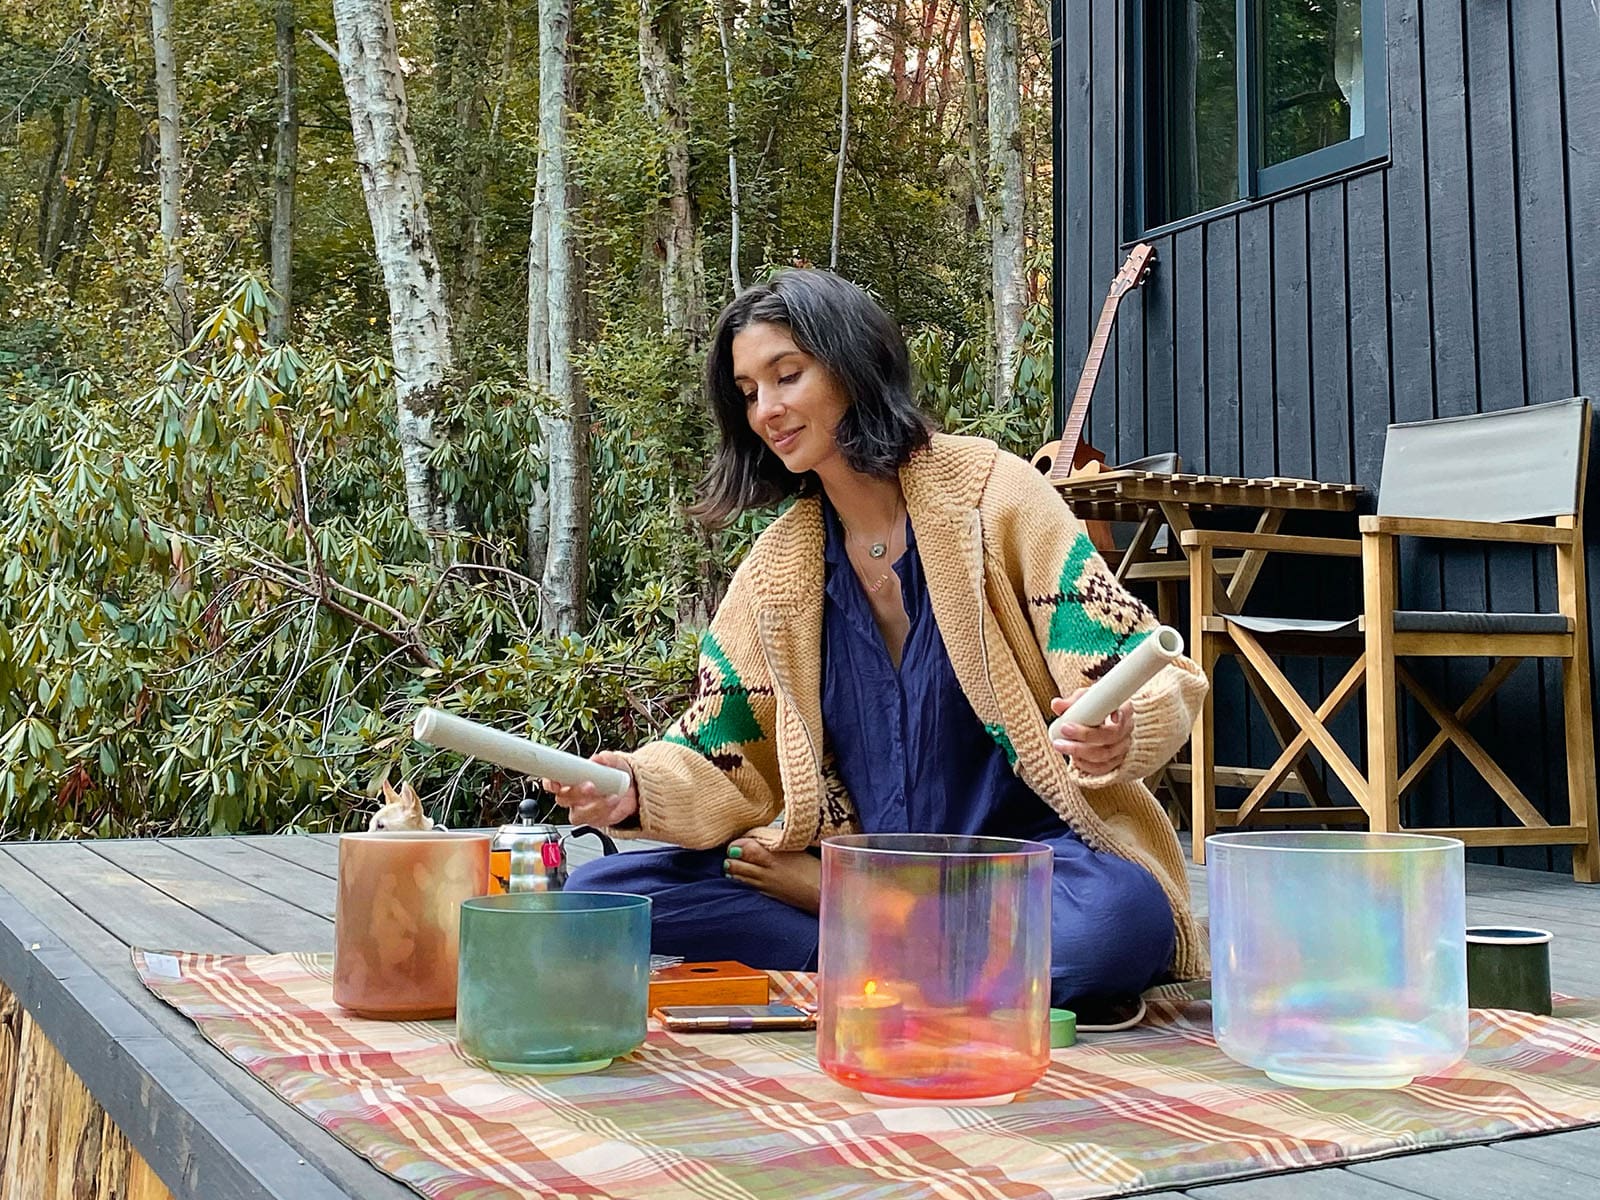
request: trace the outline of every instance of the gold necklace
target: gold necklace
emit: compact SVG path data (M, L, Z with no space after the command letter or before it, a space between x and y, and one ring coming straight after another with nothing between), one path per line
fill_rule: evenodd
M897 500L895 512L891 519L889 531L882 541L873 542L868 544L868 552L871 558L875 560L882 559L887 553L895 532L902 525L903 497ZM844 530L848 539L856 536L840 516L840 523Z
M903 496L897 502L895 516L892 520L889 532L884 541L869 543L868 552L872 560L880 560L885 557L895 532L903 523L902 511ZM872 583L867 583L858 569L856 573L869 594L875 596L894 573L892 564L889 569L881 574ZM846 532L847 545L853 535L841 516L840 523Z

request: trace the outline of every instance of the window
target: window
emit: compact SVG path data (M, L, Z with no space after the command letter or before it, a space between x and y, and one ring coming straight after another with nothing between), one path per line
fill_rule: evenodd
M1137 137L1132 158L1137 233L1244 200L1252 200L1383 157L1387 154L1382 0L1130 0L1130 45L1134 46L1130 127Z

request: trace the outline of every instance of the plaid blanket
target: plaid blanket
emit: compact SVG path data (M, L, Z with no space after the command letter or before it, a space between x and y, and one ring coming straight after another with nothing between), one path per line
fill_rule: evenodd
M1045 1079L1008 1106L877 1108L819 1071L812 1034L674 1035L655 1029L636 1053L597 1074L546 1078L495 1074L464 1059L455 1047L453 1022L375 1022L346 1017L331 1001L331 955L215 956L134 951L134 963L148 988L195 1022L206 1037L305 1114L385 1172L430 1198L468 1200L534 1195L700 1200L764 1200L773 1196L861 1200L919 1198L1039 1200L1118 1195L1600 1122L1600 1003L1562 1000L1553 1019L1496 1011L1474 1012L1468 1060L1399 1091L1304 1092L1283 1088L1220 1054L1213 1040L1205 985L1155 992L1147 1024L1057 1051ZM814 1002L814 979L775 975L775 998Z

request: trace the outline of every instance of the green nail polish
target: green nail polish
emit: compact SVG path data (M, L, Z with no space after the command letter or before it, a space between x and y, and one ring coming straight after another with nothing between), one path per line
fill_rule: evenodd
M727 851L727 858L738 859L742 857L742 848L736 845L729 847Z

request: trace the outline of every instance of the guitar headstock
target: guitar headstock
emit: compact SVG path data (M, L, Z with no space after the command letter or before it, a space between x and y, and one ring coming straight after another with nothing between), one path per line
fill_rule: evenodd
M1112 296L1119 297L1125 292L1141 285L1146 281L1153 267L1156 255L1154 246L1147 243L1140 243L1133 248L1112 283L1110 291Z

